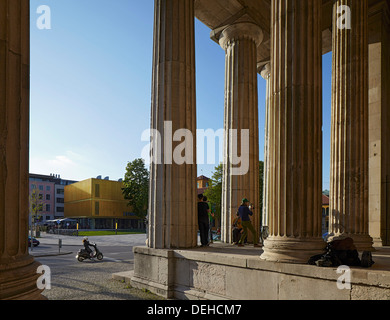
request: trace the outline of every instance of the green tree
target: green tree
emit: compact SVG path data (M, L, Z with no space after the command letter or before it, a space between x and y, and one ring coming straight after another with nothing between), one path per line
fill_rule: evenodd
M31 191L31 192L29 196L29 203L31 216L32 220L30 220L34 223L40 220L41 216L40 214L43 210L43 197L36 188Z
M132 207L133 212L140 218L145 218L147 213L148 204L149 182L149 173L145 166L144 160L139 158L127 163L126 170L124 180L124 187L121 189L125 199L129 200L128 205Z
M264 173L264 163L263 161L259 161L259 207L260 217L260 221L262 221L263 203L263 191Z
M220 221L221 215L221 210L222 188L222 182L223 166L221 162L219 165L215 167L215 170L209 182L209 187L204 193L204 194L208 199L210 202L212 206L214 214L214 218L219 221Z
M209 186L203 194L206 196L208 201L210 201L214 214L214 219L221 221L221 215L222 193L222 174L223 166L221 162L219 165L214 168L214 172L209 182Z
M39 191L35 188L30 192L29 197L29 209L31 217L31 229L30 233L33 237L35 232L36 234L35 225L36 223L40 221L42 217L40 213L43 211L43 195L39 193Z
M222 188L223 164L221 163L217 166L216 166L211 179L209 182L209 187L204 193L204 194L215 208L215 218L220 221L221 215L221 210ZM259 206L260 218L262 214L263 200L263 188L264 166L264 161L259 161Z

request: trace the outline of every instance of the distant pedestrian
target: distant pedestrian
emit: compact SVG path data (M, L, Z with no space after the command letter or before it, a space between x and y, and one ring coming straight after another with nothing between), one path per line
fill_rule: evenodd
M207 202L203 201L203 194L199 194L198 197L198 223L200 235L200 238L202 247L204 246L208 246L209 242L208 238L209 230L209 214L210 210Z
M238 210L238 213L241 219L241 222L243 230L241 237L238 243L238 246L243 246L243 242L246 237L248 233L248 229L252 232L253 236L254 247L261 247L258 243L258 237L256 231L253 226L249 217L253 215L252 209L254 209L252 205L248 209L249 202L245 197L242 201L241 205Z

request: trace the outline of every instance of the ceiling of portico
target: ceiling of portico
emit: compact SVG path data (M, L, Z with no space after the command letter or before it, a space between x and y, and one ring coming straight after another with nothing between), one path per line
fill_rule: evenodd
M261 66L267 63L270 59L270 15L271 9L270 0L195 0L195 16L198 19L211 29L210 38L216 42L218 42L219 36L225 26L239 21L243 19L251 21L257 24L262 28L264 37L263 42L258 51L258 65Z
M249 20L257 24L262 28L264 36L263 42L258 51L258 71L260 72L263 66L270 61L270 30L271 0L195 0L195 17L211 29L210 38L218 43L219 35L226 26L244 19ZM322 19L323 41L323 54L331 51L332 47L332 0L322 0ZM388 1L386 0L369 0L370 10L379 3Z

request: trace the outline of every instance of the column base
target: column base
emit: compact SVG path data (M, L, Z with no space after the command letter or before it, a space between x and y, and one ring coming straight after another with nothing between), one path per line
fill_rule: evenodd
M384 243L383 245L383 241L382 238L378 237L373 237L373 247L375 248L379 248L383 247Z
M369 251L373 252L377 250L373 247L373 238L370 236L366 234L350 234L344 233L342 234L332 234L327 238L327 242L330 242L334 240L340 240L344 239L348 237L353 239L353 243L358 251L362 252L363 251Z
M265 251L261 254L260 258L267 261L289 263L295 263L299 264L308 262L309 258L315 255L320 254L325 252L326 242L321 238L294 238L274 236L269 236L264 242L263 250Z
M28 255L17 260L5 262L1 261L0 264L0 300L48 300L41 294L43 290L38 289L36 282L40 275L41 274L37 274L37 269L41 264L35 261L32 256Z

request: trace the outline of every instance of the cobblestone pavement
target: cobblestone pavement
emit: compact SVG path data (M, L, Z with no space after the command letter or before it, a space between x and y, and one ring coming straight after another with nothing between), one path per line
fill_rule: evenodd
M50 267L51 277L51 289L45 289L42 294L50 300L162 300L164 299L149 292L133 288L126 283L113 279L111 274L119 272L128 271L133 269L133 261L131 257L124 261L108 261L103 259L103 261L86 261L80 264L75 258L75 253L81 245L82 238L78 237L61 236L63 244L62 255L56 255L56 251L42 250L46 247L52 249L54 244L58 243L58 235L43 234L39 239L41 248L34 249L30 254L36 256L36 260L42 264ZM100 248L109 247L123 248L130 251L134 245L145 245L146 234L140 235L128 235L89 237L90 241L98 243Z
M106 272L107 268L113 269L114 268L118 271L129 271L129 265L122 263L108 262L104 263L92 262L90 263L75 264L67 267L66 273L62 270L56 271L52 271L52 278L51 289L43 291L43 295L50 300L161 300L162 298L149 292L145 292L141 290L133 288L125 283L112 279L112 274ZM43 263L44 259L39 261Z

